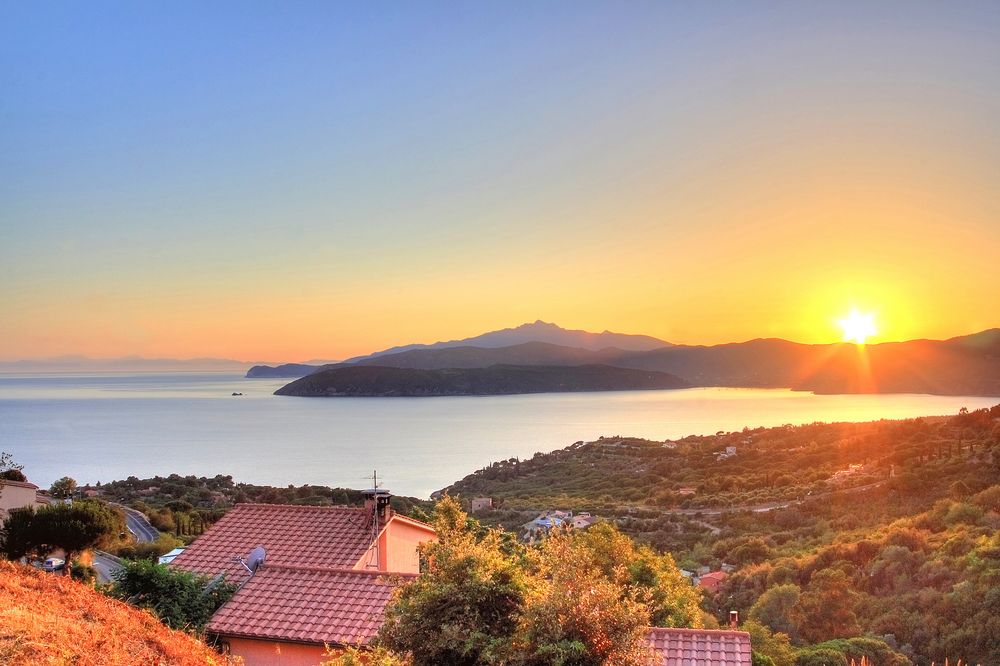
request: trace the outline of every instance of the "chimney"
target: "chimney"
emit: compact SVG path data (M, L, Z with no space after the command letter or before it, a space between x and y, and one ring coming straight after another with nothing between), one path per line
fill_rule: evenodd
M729 613L729 621L730 629L735 630L738 628L739 616L737 610L731 610Z
M383 525L392 517L393 513L390 504L391 494L388 490L380 488L373 488L362 491L364 498L364 507L367 514L375 516L379 524Z

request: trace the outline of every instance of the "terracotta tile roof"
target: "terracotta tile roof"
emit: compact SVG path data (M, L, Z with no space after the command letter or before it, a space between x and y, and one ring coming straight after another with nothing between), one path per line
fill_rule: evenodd
M365 645L376 635L382 623L384 610L391 597L395 582L415 577L356 570L274 566L266 563L212 618L207 628L209 632L225 636L238 636L261 639L346 645Z
M727 572L721 571L714 571L700 576L700 579L705 580L715 580L720 581L725 580L728 576Z
M39 487L36 485L29 482L23 482L5 479L0 479L0 486L7 485L24 488L33 489L37 490Z
M267 565L338 568L351 568L359 561L371 544L372 534L367 522L367 512L362 508L299 506L293 505L238 504L172 562L172 566L207 575L226 572L229 581L239 583L248 577L246 570L232 558L239 556L246 557L255 546L261 545L265 547Z
M750 634L741 631L661 628L651 628L647 635L647 639L656 657L653 663L656 666L750 666L751 662Z

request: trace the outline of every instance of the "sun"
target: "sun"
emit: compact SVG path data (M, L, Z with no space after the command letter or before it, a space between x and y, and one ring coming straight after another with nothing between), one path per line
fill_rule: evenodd
M852 310L849 316L838 321L843 330L845 341L852 341L857 344L861 345L865 344L867 338L877 333L873 314L862 314L856 310Z

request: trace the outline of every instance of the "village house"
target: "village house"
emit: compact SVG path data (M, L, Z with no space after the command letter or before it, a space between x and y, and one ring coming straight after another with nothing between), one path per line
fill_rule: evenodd
M49 503L46 497L39 493L39 487L27 481L19 481L0 479L0 524L5 520L10 510L17 508L35 507L36 509Z
M477 497L470 500L470 512L474 513L487 510L491 510L493 507L493 503L492 498L486 497Z
M576 529L585 529L599 520L597 516L593 516L588 512L580 512L574 516L573 511L553 510L543 511L537 518L526 523L521 526L522 533L521 540L527 542L534 542L535 538L543 537L552 528L567 526Z
M597 521L597 518L593 516L588 512L581 512L573 516L571 523L574 529L585 529Z
M698 580L698 585L712 595L717 594L722 583L729 575L723 571L716 571L714 572L710 572L700 576Z
M325 507L290 505L241 504L234 507L208 531L173 559L170 566L208 576L226 575L226 580L239 586L236 594L213 615L206 632L218 639L231 654L242 657L246 666L314 666L324 660L325 647L366 646L377 633L395 585L420 573L418 545L436 538L432 526L392 513L388 492L367 490L365 507Z
M727 446L725 450L721 452L716 452L716 459L720 461L728 459L735 456L737 452L737 446Z

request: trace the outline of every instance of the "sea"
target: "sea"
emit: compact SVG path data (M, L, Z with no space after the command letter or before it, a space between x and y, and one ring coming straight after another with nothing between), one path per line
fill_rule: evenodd
M289 380L248 379L232 373L188 373L122 374L0 375L0 450L9 451L31 481L45 488L63 475L84 483L171 474L206 476L231 475L235 481L279 486L309 484L358 488L369 487L375 470L382 485L395 493L423 498L494 461L531 456L602 436L634 436L660 440L764 426L831 421L863 421L954 414L963 406L971 410L999 403L999 398L919 395L817 395L787 390L718 388L472 397L398 398L306 398L272 395Z

